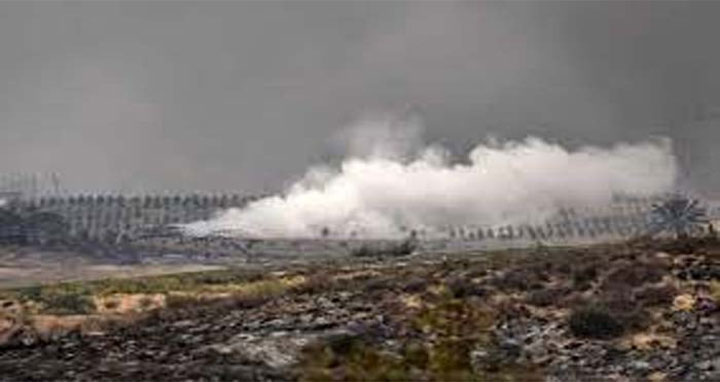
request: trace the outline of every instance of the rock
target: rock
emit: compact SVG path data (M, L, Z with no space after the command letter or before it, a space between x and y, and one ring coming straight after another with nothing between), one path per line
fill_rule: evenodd
M633 369L637 371L645 371L649 369L651 365L647 362L642 360L638 360L636 361L632 361L629 366Z
M708 360L704 361L703 361L696 364L696 367L700 370L704 371L711 370L713 367L712 361Z
M539 342L535 342L528 345L524 347L523 351L525 352L527 358L533 363L538 364L542 364L550 361L551 356L549 351L546 345Z
M315 338L314 336L305 335L283 332L281 333L272 333L267 336L258 335L249 333L242 333L235 336L224 344L212 345L210 349L220 354L227 355L233 354L244 360L261 363L272 368L284 368L294 364L297 360L302 348Z
M262 364L273 369L284 369L290 367L298 361L302 349L310 343L321 339L348 333L344 330L333 330L320 333L308 333L285 331L277 331L266 333L239 333L224 343L212 345L207 349L225 355L233 355L245 361Z
M521 354L522 349L520 343L513 339L507 339L500 342L498 351L502 354L503 358L510 359L510 360L517 359Z
M487 370L489 366L494 360L490 352L485 349L482 348L471 351L469 355L472 368L477 373Z
M662 372L654 372L650 374L647 377L648 382L663 382L667 380L667 374Z

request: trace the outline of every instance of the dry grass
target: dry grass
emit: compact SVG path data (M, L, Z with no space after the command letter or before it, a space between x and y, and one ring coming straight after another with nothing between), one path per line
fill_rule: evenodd
M710 294L715 301L716 302L720 304L720 281L714 280L710 283Z

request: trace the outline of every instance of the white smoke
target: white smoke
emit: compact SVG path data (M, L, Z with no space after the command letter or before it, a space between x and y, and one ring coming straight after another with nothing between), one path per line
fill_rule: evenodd
M358 141L350 138L352 153L336 168L312 167L302 180L294 184L282 195L267 197L251 203L245 208L228 210L211 220L185 225L185 230L194 235L227 234L251 237L317 237L324 231L335 237L397 237L405 235L407 228L429 230L450 225L478 224L487 225L512 224L546 219L561 206L594 206L608 204L616 194L651 195L671 191L674 185L677 169L670 141L662 138L636 144L619 143L609 148L587 147L571 150L535 137L501 143L492 141L479 144L468 154L465 162L451 162L449 152L438 146L412 147L420 130L416 122L375 119L360 123L360 146L370 149L358 150Z

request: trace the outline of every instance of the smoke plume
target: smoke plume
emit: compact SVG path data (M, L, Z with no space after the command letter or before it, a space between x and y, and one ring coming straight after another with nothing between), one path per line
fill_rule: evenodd
M406 236L408 229L434 230L449 225L480 224L484 225L513 224L546 219L560 207L597 206L609 203L615 194L650 195L671 191L674 186L677 170L670 139L660 138L638 143L618 143L608 148L587 146L572 150L536 137L504 142L490 140L477 144L463 160L454 160L447 150L438 145L419 145L420 122L414 119L375 118L362 121L357 128L342 136L351 152L336 167L320 166L312 168L283 194L260 199L241 209L229 209L211 220L189 224L184 228L194 235L229 234L247 237L316 237L320 236L388 238Z

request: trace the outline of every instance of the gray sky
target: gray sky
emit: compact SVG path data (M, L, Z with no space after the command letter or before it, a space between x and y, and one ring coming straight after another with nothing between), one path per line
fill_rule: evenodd
M720 189L720 154L714 154L720 135L720 50L716 47L720 29L720 2L518 2L470 3L365 1L176 2L172 1L0 2L0 171L57 171L69 188L101 190L276 190L328 155L331 136L367 111L401 110L409 104L424 117L427 141L441 141L460 152L490 134L509 139L532 134L571 145L637 141L659 133L673 138L694 185L703 190Z

